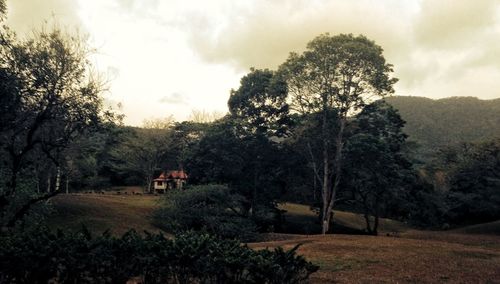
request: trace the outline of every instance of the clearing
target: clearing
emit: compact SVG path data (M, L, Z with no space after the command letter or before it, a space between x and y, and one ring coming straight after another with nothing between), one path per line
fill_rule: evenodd
M302 234L269 234L264 236L265 241L249 245L255 248L278 247L290 248L299 243L303 245L297 250L309 260L320 266L320 270L311 276L311 283L500 283L500 221L447 231L424 231L412 229L402 223L388 219L381 220L381 236L373 236L340 234L323 236L319 235L311 235L317 227L314 222L315 216L307 206L295 204L282 204L281 208L287 210L285 228L289 231L298 232ZM114 192L108 192L104 194L78 194L60 195L50 200L54 207L54 213L49 222L53 228L59 227L77 229L84 224L93 232L100 233L110 228L113 234L121 234L132 228L140 231L161 232L151 222L151 214L159 205L160 196L148 195L118 194ZM340 231L358 233L365 225L362 217L353 213L337 211L335 215L336 227Z

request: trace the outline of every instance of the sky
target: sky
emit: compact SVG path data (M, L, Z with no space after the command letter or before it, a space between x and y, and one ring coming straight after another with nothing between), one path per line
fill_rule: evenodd
M144 120L172 116L179 122L188 118L192 110L226 112L230 89L238 89L240 80L252 67L275 69L286 60L290 52L302 52L309 41L323 33L337 34L341 33L364 34L383 48L386 61L394 65L394 76L400 79L395 86L396 95L436 98L455 96L474 96L483 99L500 98L500 1L494 0L240 0L206 0L202 1L182 0L7 0L8 12L7 23L20 35L29 34L32 30L55 21L69 30L88 35L90 44L98 51L91 57L95 66L109 82L109 90L105 95L108 105L120 104L125 117L124 124L141 125Z

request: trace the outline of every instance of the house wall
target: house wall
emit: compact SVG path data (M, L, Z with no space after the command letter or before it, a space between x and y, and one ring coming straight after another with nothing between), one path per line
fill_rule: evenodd
M165 190L167 187L167 182L165 181L161 182L161 184L160 186L158 181L155 181L154 184L154 189L157 190Z

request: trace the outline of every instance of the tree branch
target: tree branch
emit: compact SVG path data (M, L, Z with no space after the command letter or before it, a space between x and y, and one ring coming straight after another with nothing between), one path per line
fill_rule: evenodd
M30 200L18 210L15 214L8 222L6 226L10 228L14 226L18 220L22 219L29 211L31 207L32 206L37 203L41 201L46 200L60 193L60 191L54 191L49 193Z

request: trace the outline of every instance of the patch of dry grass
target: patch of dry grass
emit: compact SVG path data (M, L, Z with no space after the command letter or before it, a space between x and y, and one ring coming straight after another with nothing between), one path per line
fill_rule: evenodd
M84 225L93 232L97 233L101 233L108 229L114 234L122 234L130 229L134 229L140 232L146 230L152 232L159 232L159 229L155 227L151 224L151 215L155 209L159 206L159 197L151 195L118 195L115 193L107 193L105 194L71 194L67 195L63 194L57 196L51 200L55 211L49 222L53 228L78 229Z
M296 239L280 241L257 243L250 245L255 248L282 246L289 249L298 243L303 243L298 252L320 266L320 270L312 276L312 283L442 283L498 283L500 276L500 249L455 243L450 243L428 239L411 239L403 237L398 238L381 236L377 237L371 236L333 235L321 236L316 235ZM481 242L481 236L475 235L476 241Z

